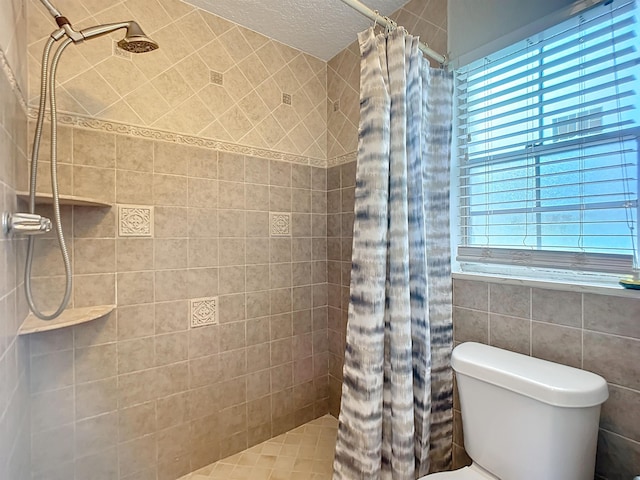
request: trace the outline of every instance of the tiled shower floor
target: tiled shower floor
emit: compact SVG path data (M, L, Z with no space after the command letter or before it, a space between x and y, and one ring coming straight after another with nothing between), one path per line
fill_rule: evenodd
M257 445L237 454L214 463L183 477L180 480L330 480L332 476L332 468L338 421L330 415L325 415L286 433Z

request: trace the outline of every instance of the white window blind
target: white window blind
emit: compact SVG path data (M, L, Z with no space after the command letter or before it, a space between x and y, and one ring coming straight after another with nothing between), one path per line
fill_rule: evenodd
M456 90L458 110L457 153L459 184L459 242L457 258L464 270L473 270L476 264L503 264L629 274L638 242L638 146L640 130L640 69L638 11L635 1L617 0L605 6L598 6L518 44L462 68L456 72Z

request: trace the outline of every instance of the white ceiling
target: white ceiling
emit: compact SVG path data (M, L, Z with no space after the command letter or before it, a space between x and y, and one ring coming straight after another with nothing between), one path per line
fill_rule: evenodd
M371 20L356 11L339 0L183 0L189 3L255 31L324 60L328 60L356 39L356 34L372 24ZM382 15L389 15L405 4L408 0L365 0L366 5L373 10L379 10Z

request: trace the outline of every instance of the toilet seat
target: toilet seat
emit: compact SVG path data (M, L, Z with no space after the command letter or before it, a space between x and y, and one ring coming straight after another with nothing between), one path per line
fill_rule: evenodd
M498 478L490 474L480 467L478 467L475 463L470 466L457 470L449 472L444 472L432 474L422 477L418 480L499 480Z

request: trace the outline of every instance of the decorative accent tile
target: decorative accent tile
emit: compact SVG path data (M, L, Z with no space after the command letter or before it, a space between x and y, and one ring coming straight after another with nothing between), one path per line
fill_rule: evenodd
M292 105L292 98L291 94L285 93L283 93L282 96L282 103L288 105Z
M217 85L223 85L223 74L219 72L214 71L210 71L210 82Z
M290 236L290 217L291 217L290 213L276 212L270 212L270 230L271 236Z
M154 210L152 206L126 205L118 205L118 214L119 236L124 237L153 237L153 228L154 222L153 218Z
M218 297L207 297L203 298L191 299L190 304L190 323L192 328L201 327L201 326L218 324L217 309Z

